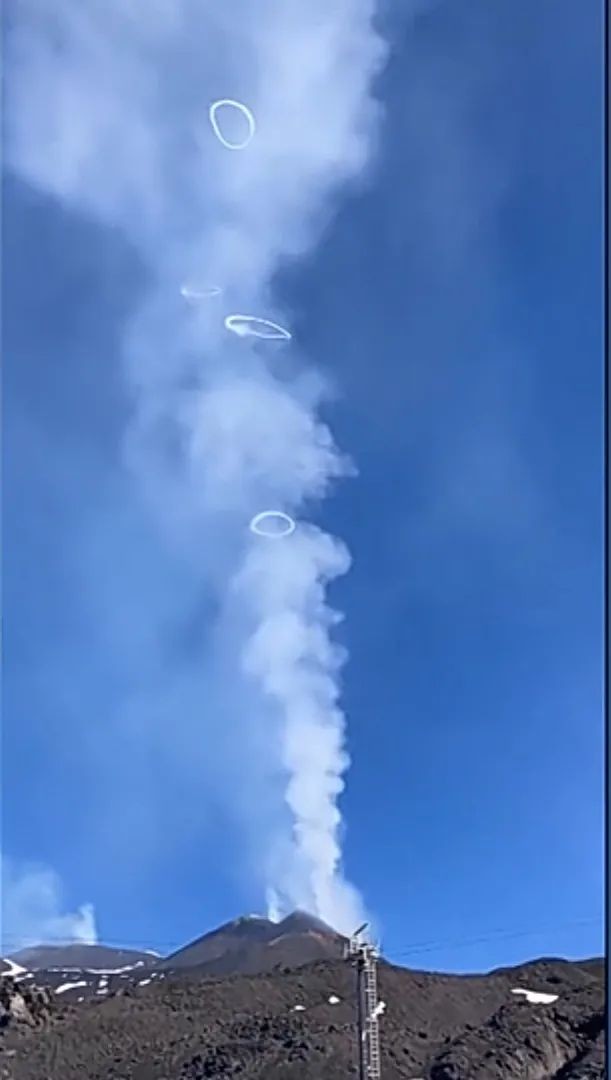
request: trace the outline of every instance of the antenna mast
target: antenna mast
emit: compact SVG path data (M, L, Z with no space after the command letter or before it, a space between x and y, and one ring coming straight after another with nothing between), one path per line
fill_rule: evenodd
M381 1075L380 1062L379 1017L384 1007L383 1002L378 1002L377 991L377 966L378 952L375 946L361 940L360 936L369 924L365 923L354 932L349 941L347 949L347 956L356 968L357 976L357 997L359 1052L359 1080L380 1080Z

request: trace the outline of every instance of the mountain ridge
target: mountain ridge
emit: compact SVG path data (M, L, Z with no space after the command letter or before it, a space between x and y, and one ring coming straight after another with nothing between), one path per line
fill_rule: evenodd
M35 974L41 984L68 995L69 1000L105 990L109 994L135 976L162 978L169 972L196 968L201 975L257 974L280 966L297 966L317 960L341 957L345 939L320 920L298 910L277 923L262 916L240 916L204 933L166 956L100 944L40 945L19 950L0 962L0 974L13 975L19 981L29 979ZM97 975L107 976L103 988L98 985Z

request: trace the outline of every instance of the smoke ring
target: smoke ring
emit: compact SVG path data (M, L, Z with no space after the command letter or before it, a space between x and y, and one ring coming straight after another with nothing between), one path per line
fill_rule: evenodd
M295 531L296 525L294 519L284 512L275 510L268 510L259 513L252 518L249 525L250 531L255 535L263 537L267 539L274 539L283 538L291 534ZM284 523L285 528L281 531L269 531L260 526L267 520L275 520Z
M180 289L180 293L186 300L195 302L206 299L212 298L221 295L222 289L218 286L213 286L198 288L187 284L183 284Z
M255 120L253 114L249 108L241 102L231 99L221 99L216 101L210 106L209 113L209 119L215 135L224 147L229 150L242 150L246 148L252 139L256 129ZM232 143L223 136L216 117L216 111L222 107L231 107L242 113L245 117L247 121L249 130L246 138L241 143Z
M225 328L241 337L250 336L266 340L291 340L292 336L290 331L278 324L270 320L249 315L231 314L224 319ZM264 332L267 327L272 333Z

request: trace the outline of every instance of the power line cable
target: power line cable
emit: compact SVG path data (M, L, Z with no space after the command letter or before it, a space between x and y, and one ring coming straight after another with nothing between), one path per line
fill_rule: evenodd
M454 947L465 947L503 939L514 939L562 930L580 926L603 925L603 917L599 915L572 920L562 923L508 929L500 928L478 937L469 937L434 939L404 943L398 948L391 946L384 946L384 954L399 957L431 952ZM177 950L187 947L192 941L164 941L151 938L136 939L132 937L128 942L110 938L93 944L104 947L127 951L145 951L150 948ZM23 939L15 935L3 935L2 940L3 948L20 943ZM67 945L65 939L57 936L46 939L41 945ZM71 942L76 945L86 945L86 942Z
M386 954L398 957L438 951L448 948L461 947L487 943L491 941L515 939L581 926L602 925L602 916L573 920L564 923L525 928L514 930L498 929L480 937L470 938L441 939L409 944L402 950L386 949Z

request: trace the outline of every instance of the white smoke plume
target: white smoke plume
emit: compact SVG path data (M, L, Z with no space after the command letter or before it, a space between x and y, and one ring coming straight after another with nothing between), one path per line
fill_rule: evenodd
M97 940L97 935L94 911L91 904L84 904L73 912L64 912L62 902L62 885L59 875L48 866L31 863L19 863L0 855L1 887L0 947L4 956L23 948L43 943L68 943L75 942L94 944Z
M385 59L385 47L374 27L376 0L232 0L224 5L192 0L23 0L11 10L8 40L7 140L9 164L26 180L101 223L121 228L139 249L151 272L151 289L125 340L124 359L136 415L126 437L126 455L159 517L186 557L204 562L228 612L236 659L241 657L242 679L269 711L270 755L284 770L289 823L269 840L265 883L278 911L303 906L346 932L362 919L360 898L342 876L340 794L348 761L337 677L344 657L331 638L336 617L325 601L326 584L349 568L345 545L313 527L301 525L289 539L266 541L248 534L248 520L261 510L274 507L297 517L337 479L354 471L316 412L327 391L323 380L307 367L296 343L258 342L227 333L222 317L242 311L291 327L290 313L278 311L272 300L272 280L286 259L302 255L315 245L342 184L361 176L371 159L379 112L371 86ZM210 104L224 97L246 103L257 123L254 137L243 152L228 152L216 139L209 122ZM184 300L199 291L205 300L199 305ZM237 142L246 134L235 115Z

